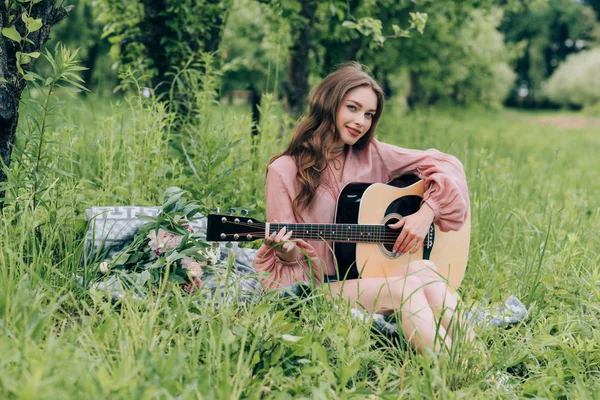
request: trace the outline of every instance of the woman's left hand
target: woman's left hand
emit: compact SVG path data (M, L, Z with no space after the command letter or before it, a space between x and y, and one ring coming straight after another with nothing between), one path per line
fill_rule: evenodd
M434 213L427 203L423 203L419 210L415 213L402 218L397 222L395 224L389 225L390 228L395 229L403 228L394 245L393 250L395 253L404 254L409 252L412 253L416 252L423 244L425 237L428 233L434 218Z

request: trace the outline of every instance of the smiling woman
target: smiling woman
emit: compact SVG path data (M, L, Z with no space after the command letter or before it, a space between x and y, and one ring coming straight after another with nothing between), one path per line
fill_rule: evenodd
M347 93L338 109L336 117L336 129L340 136L338 141L334 144L335 148L343 148L344 145L353 146L370 128L377 109L378 99L374 91L370 87L362 86L351 90Z
M432 149L425 151L409 150L379 142L373 136L383 110L384 99L380 86L356 63L351 63L330 74L312 91L309 112L296 129L287 150L272 159L268 167L266 183L267 220L285 223L329 224L334 223L337 199L344 186L352 182L387 182L404 174L414 174L424 182L425 191L417 211L410 215L402 216L389 227L397 231L390 257L398 257L404 253L414 253L420 250L433 222L443 231L458 230L468 219L469 199L463 166L456 158ZM419 260L403 264L384 277L348 279L340 273L331 251L332 243L322 239L309 243L295 238L293 231L285 227L267 236L255 259L256 271L267 272L262 285L273 288L315 278L330 299L340 298L356 307L383 314L395 313L400 317L405 336L417 349L430 348L439 351L452 345L451 323L458 300L431 261Z

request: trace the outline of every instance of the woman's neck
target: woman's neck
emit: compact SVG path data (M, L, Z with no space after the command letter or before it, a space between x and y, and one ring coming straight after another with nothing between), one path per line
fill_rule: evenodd
M328 152L328 159L332 159L337 158L341 155L344 154L345 146L344 144L340 145L336 145L332 146Z

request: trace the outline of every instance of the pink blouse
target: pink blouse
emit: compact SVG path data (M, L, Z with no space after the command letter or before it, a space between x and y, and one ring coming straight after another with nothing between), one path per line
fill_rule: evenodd
M387 183L394 178L406 174L414 174L425 181L425 193L423 199L435 213L434 221L442 231L458 230L466 219L469 207L469 198L465 174L461 162L456 158L433 149L423 151L405 149L374 140L365 149L357 150L348 146L340 182L330 173L325 175L310 208L302 211L303 221L298 221L294 216L292 209L292 202L299 192L300 188L296 178L297 170L294 160L289 156L282 156L269 165L266 179L267 221L276 220L280 223L333 223L338 195L346 184L353 182ZM267 288L286 286L299 281L310 281L311 265L317 280L322 280L323 274L330 275L336 274L333 258L333 247L331 242L307 242L298 240L298 259L293 262L285 262L280 259L275 251L266 245L261 246L254 260L257 272L269 272L262 280L262 284Z

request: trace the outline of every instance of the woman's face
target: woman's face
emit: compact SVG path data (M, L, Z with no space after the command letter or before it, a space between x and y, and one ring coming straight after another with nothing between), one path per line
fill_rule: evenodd
M343 99L337 111L335 127L340 137L338 142L334 144L334 147L339 147L345 145L353 145L363 136L368 132L370 128L377 109L378 101L375 93L370 87L362 86L348 92Z

